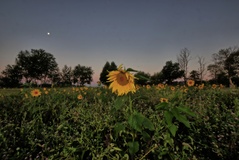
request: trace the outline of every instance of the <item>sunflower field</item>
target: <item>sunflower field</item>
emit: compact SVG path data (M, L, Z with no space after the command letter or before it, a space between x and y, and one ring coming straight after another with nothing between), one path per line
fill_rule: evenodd
M0 158L4 160L11 159L77 159L88 160L92 159L99 160L104 159L121 160L129 160L176 159L204 160L215 159L239 159L239 93L238 89L229 89L222 86L214 85L211 86L195 85L191 82L184 86L169 86L162 84L151 86L135 86L135 93L130 93L120 96L114 93L113 94L111 89L102 86L98 87L51 88L38 88L4 89L0 89Z

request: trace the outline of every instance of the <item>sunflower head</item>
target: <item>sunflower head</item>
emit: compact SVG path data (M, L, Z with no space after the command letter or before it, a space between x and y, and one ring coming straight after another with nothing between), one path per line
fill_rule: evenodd
M160 102L163 103L163 102L168 103L168 99L166 98L160 98Z
M200 90L204 88L204 84L202 84L198 86L198 90L199 88Z
M212 89L216 89L217 87L217 85L216 84L212 84Z
M171 91L174 91L175 89L176 88L172 86L170 87Z
M109 87L109 89L112 89L112 92L116 93L119 96L126 94L129 92L133 92L132 93L136 92L135 84L134 83L134 79L135 79L134 75L133 75L127 71L123 69L122 65L120 65L117 70L113 71L110 71L108 75L108 82L110 82L111 83Z
M188 86L191 87L189 86L194 86L195 82L194 80L188 80L187 83Z
M35 89L31 91L31 95L34 97L37 97L41 95L41 93L39 89Z
M80 93L77 97L77 99L81 100L82 98L83 100L83 97Z

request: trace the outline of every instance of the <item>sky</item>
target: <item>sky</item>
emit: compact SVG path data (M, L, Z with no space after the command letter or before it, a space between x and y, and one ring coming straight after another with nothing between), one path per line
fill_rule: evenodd
M189 71L193 69L199 69L196 56L201 56L205 58L207 64L211 64L211 55L222 49L230 47L239 46L239 0L128 0L0 0L0 72L4 69L6 65L15 63L15 59L20 51L35 49L43 49L47 52L53 54L60 69L65 65L70 66L73 68L78 64L92 68L94 72L93 79L93 84L98 81L100 72L107 61L113 61L118 65L123 64L124 67L142 71L152 74L160 72L167 61L171 60L177 63L177 57L183 48L189 49L193 59L189 63Z

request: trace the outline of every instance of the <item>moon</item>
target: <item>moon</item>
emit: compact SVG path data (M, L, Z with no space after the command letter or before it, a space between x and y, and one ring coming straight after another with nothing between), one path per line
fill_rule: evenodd
M48 37L50 34L50 32L47 32Z

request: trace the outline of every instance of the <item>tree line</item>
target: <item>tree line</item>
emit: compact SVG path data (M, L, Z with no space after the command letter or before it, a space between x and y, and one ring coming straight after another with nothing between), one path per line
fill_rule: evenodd
M66 65L60 70L54 56L42 49L33 49L30 51L20 51L15 60L15 65L7 65L1 73L0 80L0 87L18 87L23 85L28 86L36 85L38 81L42 85L70 86L75 85L83 86L86 84L90 84L93 80L92 75L93 77L94 72L91 67L83 66L79 64L72 68ZM192 60L191 53L187 48L182 49L177 57L177 62L167 61L160 72L155 73L152 75L143 71L138 71L135 75L136 78L135 83L139 85L153 84L166 83L171 85L175 83L175 80L180 78L182 79L181 83L185 83L189 79L193 79L197 83L201 83L205 82L204 77L208 71L211 77L208 83L215 83L233 87L239 84L239 47L230 47L228 48L219 50L217 53L212 54L212 63L206 66L205 58L197 55L198 69L189 71L188 64ZM115 62L108 62L108 60L102 69L99 80L102 84L109 85L107 78L108 72L117 69Z

